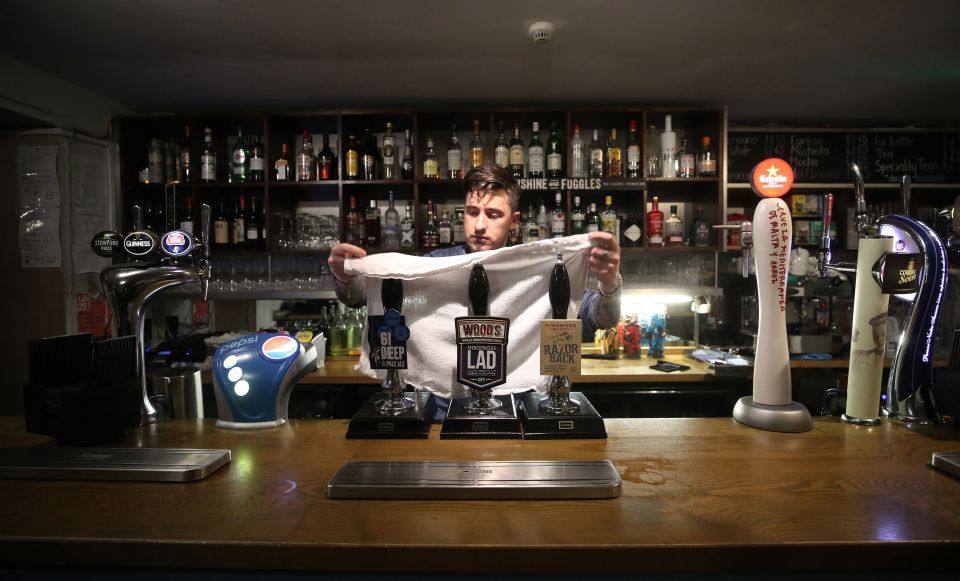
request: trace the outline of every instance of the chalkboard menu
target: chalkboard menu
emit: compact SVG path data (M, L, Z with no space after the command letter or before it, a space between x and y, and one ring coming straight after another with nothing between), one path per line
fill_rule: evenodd
M865 181L874 183L899 182L902 175L910 175L914 183L960 183L960 133L882 132L740 132L733 130L729 133L728 178L730 183L749 182L751 171L756 164L769 157L779 157L786 160L794 169L796 183L845 182L851 180L850 163L858 163Z

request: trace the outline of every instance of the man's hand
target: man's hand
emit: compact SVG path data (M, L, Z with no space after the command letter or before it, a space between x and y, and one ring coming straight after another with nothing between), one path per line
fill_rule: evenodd
M344 261L348 258L361 258L367 255L364 249L347 243L342 243L333 247L330 252L328 259L328 264L335 279L343 284L349 283L354 277L347 274L344 270Z
M598 231L587 234L592 246L584 252L589 253L588 265L590 272L595 275L605 292L612 292L617 288L620 259L620 248L618 242L612 234L602 231Z

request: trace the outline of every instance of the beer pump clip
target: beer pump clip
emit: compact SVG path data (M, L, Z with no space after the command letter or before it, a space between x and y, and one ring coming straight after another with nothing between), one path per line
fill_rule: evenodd
M792 220L788 205L781 199L791 188L794 175L791 167L783 159L771 158L761 162L753 169L751 180L754 191L764 199L758 203L751 226L740 225L742 247L752 250L758 294L758 321L753 379L753 395L741 398L734 407L733 416L738 422L761 429L783 432L802 432L812 429L812 419L806 406L791 400L792 388L785 316L787 276L792 236ZM744 265L744 277L749 276L749 259L745 250ZM724 225L720 228L736 228L736 225Z

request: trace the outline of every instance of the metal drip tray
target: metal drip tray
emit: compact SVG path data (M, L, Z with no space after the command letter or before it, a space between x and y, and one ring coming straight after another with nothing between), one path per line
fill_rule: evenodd
M9 479L78 480L182 482L203 479L231 460L231 451L225 449L128 448L83 448L42 446L29 448L0 448L0 478Z
M520 461L364 462L348 463L341 467L329 482L327 492L328 498L351 499L433 499L466 500L553 499L593 499L618 497L621 492L621 478L611 461Z

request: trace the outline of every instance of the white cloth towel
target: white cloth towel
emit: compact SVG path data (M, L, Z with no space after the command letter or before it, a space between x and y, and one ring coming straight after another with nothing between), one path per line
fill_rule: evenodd
M456 381L456 343L455 318L469 315L468 282L473 264L483 264L490 284L489 316L509 318L506 383L493 389L495 394L516 393L533 389L546 393L549 377L539 376L539 322L552 316L548 293L550 277L558 253L562 252L571 283L571 299L567 318L576 318L582 297L588 269L587 258L583 250L591 246L586 234L550 239L494 250L447 257L418 257L395 253L378 254L344 261L347 274L365 275L368 314L383 314L380 291L383 278L403 279L404 303L401 311L411 332L408 344L408 370L400 370L403 380L414 387L430 391L444 397L466 397L467 389ZM365 328L362 352L358 369L366 375L383 379L386 371L370 369Z

